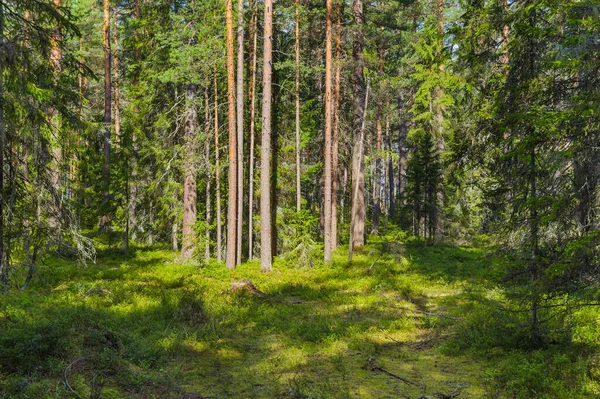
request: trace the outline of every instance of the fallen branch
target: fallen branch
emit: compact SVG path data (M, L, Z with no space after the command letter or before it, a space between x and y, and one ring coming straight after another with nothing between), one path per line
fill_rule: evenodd
M68 378L69 372L72 368L74 364L85 359L78 357L65 368L64 373L64 378L66 386L75 396L81 399L81 396L70 386Z
M376 365L374 359L369 357L368 361L369 361L371 371L377 371L382 372L388 375L405 383L405 384L415 386L420 388L421 384L412 381L393 373L381 367Z

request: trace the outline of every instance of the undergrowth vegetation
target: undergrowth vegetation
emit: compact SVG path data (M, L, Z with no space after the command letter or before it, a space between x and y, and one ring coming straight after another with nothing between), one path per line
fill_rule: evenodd
M261 273L257 262L250 262L230 272L216 262L203 266L177 264L173 252L140 246L127 255L115 250L100 251L97 264L82 265L55 258L48 259L27 291L10 290L0 296L0 398L202 398L276 398L412 398L460 393L460 398L593 398L600 394L599 311L585 307L572 313L572 330L554 336L545 348L533 350L526 348L527 316L496 284L504 261L482 247L429 247L420 242L389 234L371 241L349 266L343 249L336 253L331 268L313 258L309 263L305 255L276 260L272 274ZM230 288L232 282L248 278L264 295ZM292 246L310 245L299 235Z

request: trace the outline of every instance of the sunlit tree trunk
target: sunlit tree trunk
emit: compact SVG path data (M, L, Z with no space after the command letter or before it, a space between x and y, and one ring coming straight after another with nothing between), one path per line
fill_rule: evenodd
M330 263L332 254L332 239L331 235L332 215L332 156L331 152L332 142L332 104L333 94L332 75L333 69L332 46L332 0L326 0L326 21L325 64L325 112L324 175L324 257L325 263Z
M113 13L113 43L114 47L113 52L113 85L114 97L113 99L114 115L115 143L116 147L119 148L121 142L120 131L120 102L119 79L119 71L118 32L118 12L116 9Z
M251 261L253 258L253 241L254 195L254 164L255 142L255 119L256 97L256 78L257 56L257 40L258 34L257 30L258 10L258 6L256 0L253 3L254 7L251 27L252 43L252 60L251 65L250 96L250 139L249 162L249 189L248 218L248 256Z
M408 127L406 119L406 114L404 97L401 92L398 97L399 128L398 143L399 158L398 193L400 203L400 207L404 207L406 203L406 178L407 156L406 146L407 144Z
M197 111L196 110L196 98L197 86L189 83L186 87L185 97L186 105L184 135L184 163L183 167L184 171L183 216L182 237L182 244L181 257L182 261L187 261L192 257L195 247L195 240L194 227L197 217L197 203L196 180L197 173L196 152Z
M3 79L0 79L0 196L4 197L4 156L6 148L6 135L4 115L4 83ZM8 284L9 273L5 245L5 211L4 200L0 200L0 281L4 284ZM3 48L4 42L4 7L0 6L0 48ZM4 64L0 62L0 73L4 73Z
M265 272L271 271L272 267L272 247L271 243L272 237L271 206L271 136L272 80L272 37L273 33L272 26L273 4L272 0L264 0L264 25L263 48L263 88L262 111L261 157L260 190L261 188L260 199L261 241L261 269Z
M103 119L104 133L103 154L104 152L103 181L103 197L102 201L103 209L103 215L100 221L100 230L106 230L110 221L108 213L110 200L110 151L111 105L111 55L110 32L110 0L103 0L103 6L104 22L102 31L103 35L104 63L104 115Z
M227 64L228 107L228 134L229 146L228 157L229 161L228 174L228 205L227 238L226 267L232 271L235 267L236 263L237 217L237 156L237 131L236 127L235 76L234 37L232 0L226 0L226 42Z
M341 27L342 1L340 0L337 3L336 43L336 58L335 63L336 67L335 76L335 82L333 106L332 158L332 188L331 201L332 205L331 216L331 240L332 250L337 249L338 239L338 208L339 170L339 141L340 103L341 77L341 54L342 50L341 39Z
M352 172L352 193L350 237L350 259L354 248L363 247L365 240L365 224L366 214L364 192L365 187L364 174L363 145L364 135L363 137L366 99L365 92L364 61L363 46L364 48L363 23L363 4L362 0L354 0L353 7L355 26L353 49L353 58L354 62L353 73L353 134L354 140L353 149Z
M205 116L205 128L206 136L204 146L205 155L204 156L206 177L205 190L206 211L205 216L205 261L208 262L211 254L210 249L210 226L212 222L211 209L211 171L210 164L211 166L210 153L210 112L209 107L210 103L209 92L210 81L207 81L204 94Z
M237 96L236 100L237 104L237 199L237 227L236 250L236 264L241 264L242 246L243 220L243 201L244 197L243 192L243 131L244 109L244 15L244 0L238 0L238 15L237 38L238 43L237 58Z
M220 162L219 139L219 128L218 105L218 93L217 70L216 64L214 70L214 129L215 151L215 175L216 207L216 225L217 247L216 249L218 262L222 262L222 223L221 200L220 171Z
M295 59L296 67L295 74L296 72L295 81L295 101L296 111L295 115L296 131L296 209L298 213L301 209L301 175L300 152L300 96L299 92L300 88L300 37L299 4L300 0L296 0L296 13L295 36Z
M433 102L435 111L433 123L436 137L436 149L440 158L445 152L444 126L444 110L441 102L445 92L441 86L437 86L434 90L433 97ZM442 238L444 227L444 215L443 213L445 198L443 187L443 177L436 194L435 221L435 226L434 241L439 242ZM444 0L437 0L437 5L438 33L440 50L444 44L444 21L443 17L444 7ZM444 64L440 63L439 68L440 72L444 73Z

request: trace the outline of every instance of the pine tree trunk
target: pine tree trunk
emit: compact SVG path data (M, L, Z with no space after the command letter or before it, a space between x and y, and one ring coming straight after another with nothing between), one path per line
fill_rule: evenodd
M243 201L244 197L243 192L243 167L244 163L243 158L243 131L244 109L244 15L244 0L238 0L238 16L237 39L238 43L237 58L237 155L237 227L236 250L236 265L241 263L242 253L243 215Z
M196 103L197 87L193 84L187 84L185 95L186 105L184 135L184 162L183 166L184 172L183 216L182 239L182 246L181 257L182 261L186 261L192 258L195 248L195 240L194 227L197 217L197 203L196 180L197 173L196 150L197 152L196 144L197 118Z
M339 132L340 110L341 70L341 54L342 50L341 39L341 28L342 0L337 1L336 46L336 64L333 112L332 154L332 186L331 201L332 205L331 216L331 242L332 250L336 250L338 243L338 209L337 205L338 201L339 177Z
M104 67L104 115L103 119L104 135L103 151L104 155L103 178L103 199L102 201L103 215L100 221L100 230L107 230L110 222L109 216L110 192L109 194L110 184L110 142L111 112L111 56L110 33L110 0L103 0L103 8L104 20L103 31Z
M395 196L396 198L394 167L393 159L392 156L388 157L388 170L387 175L388 181L389 197L388 201L389 211L388 210L389 217L394 218L396 215L396 203ZM385 123L385 135L388 149L391 153L391 146L390 123L389 118L386 114ZM389 109L389 103L386 107L386 109Z
M264 272L268 272L272 270L272 249L271 196L271 133L272 83L272 37L273 33L272 26L273 3L272 0L264 0L264 25L263 48L263 88L262 111L261 157L260 190L261 188L260 199L261 241L261 268Z
M6 135L4 115L4 80L0 78L0 196L4 199L4 157L6 146ZM9 271L8 268L5 244L5 212L4 201L0 199L0 282L4 284L8 284ZM3 47L4 43L4 7L0 7L0 47ZM0 62L0 73L3 73L4 69L4 64Z
M209 89L210 81L207 81L204 94L205 100L204 102L205 106L205 125L206 137L204 145L204 152L206 177L205 190L206 212L205 217L205 260L208 264L211 255L210 248L210 226L212 222L211 209L211 176L210 143L210 131L211 127L210 122L210 115L209 104L210 106Z
M295 38L295 61L296 65L295 88L295 101L296 111L295 115L296 131L296 209L299 213L301 209L301 176L300 153L300 142L301 138L300 131L300 96L299 92L300 86L300 44L299 40L300 36L299 15L299 0L296 0L296 15Z
M444 130L443 126L444 122L443 106L440 104L444 95L444 91L441 86L437 86L434 90L433 96L433 100L435 111L433 124L436 136L436 148L439 158L445 153L445 147ZM445 198L443 186L443 177L441 182L440 180L436 196L435 217L435 225L434 242L440 242L442 238L444 227L444 217L443 213ZM444 4L443 0L437 0L438 35L440 42L440 49L444 47L444 20L443 18ZM439 69L442 74L444 71L444 65L440 64Z
M216 64L214 70L214 129L215 151L215 176L216 206L216 217L217 221L216 225L217 247L216 249L218 262L222 262L222 223L221 200L220 171L220 162L219 139L219 128L218 105L218 93L217 70Z
M257 2L255 0L253 14L251 31L252 33L252 57L251 70L250 93L250 135L249 166L249 190L248 213L248 256L249 260L253 260L253 241L254 195L254 164L255 142L255 119L256 97L256 78L257 56L257 40L258 34L257 30L258 10Z
M333 89L332 80L333 76L332 39L332 0L326 0L326 15L325 70L325 115L324 172L324 259L326 264L331 263L332 249L331 227L332 223L332 156L331 152L332 146L332 109Z
M382 134L382 125L381 121L382 115L382 99L383 93L380 92L377 105L376 122L376 149L373 176L373 217L372 234L377 235L379 234L379 227L381 208L381 198L380 194L381 190L380 183L382 178L381 173ZM383 50L380 46L379 53L379 73L381 77L383 74Z
M366 216L365 199L364 162L363 157L364 123L366 107L364 67L364 58L363 49L364 45L363 28L363 4L362 0L354 0L353 6L353 10L355 22L355 30L353 48L354 69L353 74L353 134L354 138L353 151L352 174L352 192L353 190L352 202L350 234L350 258L354 248L363 247L365 240L365 222Z
M229 146L228 157L229 162L228 173L228 206L227 239L226 267L230 270L234 269L236 264L237 216L237 182L237 130L236 126L235 79L234 38L232 0L226 0L226 43L227 65L228 107L228 141Z
M404 207L406 203L406 177L407 157L407 153L406 149L407 143L408 128L406 120L406 114L404 98L401 92L398 97L399 126L398 145L399 157L398 194L400 202L400 206Z
M113 43L114 47L113 52L113 84L114 96L113 100L114 112L115 145L118 149L121 143L120 130L120 102L119 79L119 68L118 45L118 12L116 9L113 14Z

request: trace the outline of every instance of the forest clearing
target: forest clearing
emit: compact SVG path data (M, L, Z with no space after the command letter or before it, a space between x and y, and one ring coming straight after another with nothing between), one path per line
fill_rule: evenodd
M118 251L106 251L96 264L81 268L60 259L49 263L29 289L1 297L0 363L10 366L0 384L4 397L37 398L79 397L190 398L452 398L594 398L598 393L598 385L587 373L599 371L592 354L598 339L597 312L575 312L579 327L570 348L554 345L531 352L517 337L507 340L524 320L518 309L510 308L494 280L500 261L484 248L450 247L429 248L417 242L397 243L388 234L364 248L349 267L344 254L334 253L333 266L300 267L294 262L277 261L273 273L260 273L257 262L242 265L231 273L215 262L204 268L174 263L172 251L138 248L126 258ZM231 291L232 281L250 280L263 295L244 290Z
M0 398L225 398L584 399L600 397L600 0L0 0Z

